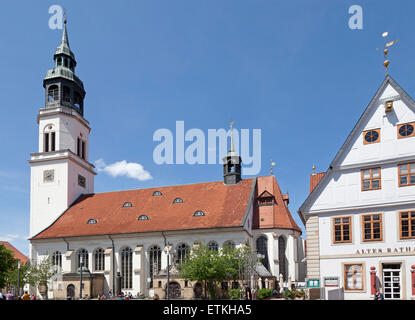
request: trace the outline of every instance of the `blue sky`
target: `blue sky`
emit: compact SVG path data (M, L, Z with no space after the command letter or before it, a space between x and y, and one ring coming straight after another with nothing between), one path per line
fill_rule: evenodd
M343 0L225 1L169 1L4 1L0 6L0 89L2 116L0 131L0 240L8 240L28 255L30 168L27 162L30 152L37 152L37 130L36 115L44 103L43 79L47 70L53 67L53 53L60 40L61 31L48 28L49 6L57 4L67 9L69 41L78 63L76 73L84 82L86 91L85 114L92 127L90 139L90 160L104 159L107 164L123 160L141 164L154 179L143 181L100 173L95 180L96 192L222 180L221 165L156 165L153 161L153 150L157 144L151 137L158 128L175 129L175 120L184 120L186 129L199 128L204 131L227 127L231 118L235 120L235 128L262 129L262 169L259 175L268 175L271 158L276 164L274 172L283 191L290 194L290 211L303 228L296 211L308 195L309 175L314 163L319 171L325 171L384 78L383 55L375 48L383 46L382 32L389 31L390 39L400 39L391 51L391 75L410 95L415 96L414 78L415 22L410 12L414 12L415 4L409 1L397 1L365 0L347 1ZM363 6L364 30L352 30L348 28L349 7L355 4Z

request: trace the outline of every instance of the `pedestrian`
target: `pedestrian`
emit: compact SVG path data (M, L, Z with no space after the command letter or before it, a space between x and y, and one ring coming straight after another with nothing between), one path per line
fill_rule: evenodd
M131 293L131 292L128 292L128 295L131 300L133 296Z
M4 298L4 297L1 291L0 292L0 299L3 300Z
M111 298L112 300L113 296L112 292L110 289L108 295L110 300Z
M6 300L14 300L14 295L10 293L12 292L8 291L6 295Z
M30 300L36 300L36 296L33 294L32 293Z
M22 300L30 300L30 297L27 291L24 291L24 295L22 296Z
M251 289L247 284L245 281L243 284L243 286L245 290L245 300L252 300L252 293Z
M381 294L379 290L378 289L374 297L374 300L384 300L384 296L382 292Z
M154 294L153 299L154 300L159 300L159 295L158 294Z

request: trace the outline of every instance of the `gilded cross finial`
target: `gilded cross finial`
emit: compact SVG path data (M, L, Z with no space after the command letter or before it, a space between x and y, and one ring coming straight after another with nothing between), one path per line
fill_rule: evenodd
M312 170L313 170L313 174L315 174L315 169L316 169L315 165L313 165Z
M383 51L384 55L384 62L383 64L385 68L386 75L388 75L388 68L390 64L390 62L388 58L389 49L387 49L398 42L398 40L389 41L389 43L386 38L387 38L389 34L388 32L384 32L382 35L382 36L385 40L385 46ZM378 47L377 50L380 50Z
M275 162L271 162L273 161L271 159L270 173L272 176L273 174L273 166L275 166Z

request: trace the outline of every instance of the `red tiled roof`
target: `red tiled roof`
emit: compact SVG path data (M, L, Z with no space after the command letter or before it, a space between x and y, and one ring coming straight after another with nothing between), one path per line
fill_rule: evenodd
M275 198L275 204L271 207L255 207L255 215L254 224L255 228L269 228L288 229L295 230L301 233L302 232L298 225L297 225L284 201L284 197L281 191L278 183L275 176L269 175L271 176L257 177L257 198L266 190L268 192L273 194ZM264 217L264 221L260 221L260 217ZM261 210L266 211L262 215ZM272 214L272 217L268 216Z
M246 212L249 201L254 179L245 179L234 186L226 186L222 181L175 186L112 192L83 195L50 226L31 239L38 239L77 236L82 236L147 232L227 227L236 227L241 225ZM204 211L205 216L193 217L196 210ZM147 215L149 220L136 220L141 215ZM98 224L86 224L89 219L96 219ZM126 201L132 203L133 207L122 207ZM160 191L163 196L152 196L154 191ZM183 203L173 203L174 199L179 198L183 199Z
M29 259L12 245L9 242L5 241L0 241L0 245L2 245L7 249L13 252L13 254L14 258L20 260L21 264L24 265L28 262Z
M321 172L323 173L319 173L311 174L310 177L310 188L309 192L311 195L311 193L317 185L321 180L325 174L325 172Z

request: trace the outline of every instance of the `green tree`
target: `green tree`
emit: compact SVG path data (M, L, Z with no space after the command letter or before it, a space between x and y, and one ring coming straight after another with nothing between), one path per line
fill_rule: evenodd
M180 276L186 280L199 281L204 284L205 294L206 298L208 291L210 298L214 299L216 296L217 283L222 281L236 279L238 278L241 267L241 263L246 255L250 253L250 250L245 248L225 248L219 251L209 250L208 246L202 243L191 251L186 258L178 267Z
M30 264L25 264L27 265L22 265L20 269L20 286L22 287L26 284L34 285L35 284L32 277L31 276L31 268ZM13 269L9 270L6 275L7 283L11 284L17 288L19 282L18 279L18 274L19 274L18 270L17 261L16 264Z
M4 245L0 245L0 288L4 288L6 286L7 280L7 273L15 266L17 266L17 261L14 257L12 252L10 250L6 249Z

